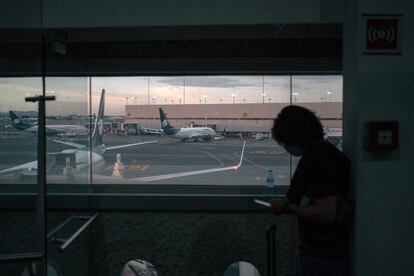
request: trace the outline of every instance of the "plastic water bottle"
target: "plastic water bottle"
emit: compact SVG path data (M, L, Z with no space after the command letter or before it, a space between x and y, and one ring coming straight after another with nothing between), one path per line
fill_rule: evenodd
M276 194L275 188L274 181L273 173L271 169L268 169L266 173L266 190L267 194L274 195Z

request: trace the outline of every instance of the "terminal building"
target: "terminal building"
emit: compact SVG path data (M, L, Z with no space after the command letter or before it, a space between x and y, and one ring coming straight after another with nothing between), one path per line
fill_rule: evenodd
M125 105L125 112L126 123L131 124L135 123L142 127L153 128L160 128L159 112L159 108L163 108L166 113L171 124L178 127L201 126L210 126L218 132L270 132L274 119L283 107L287 105L286 103L236 103L234 104L202 104L158 105ZM342 102L311 102L309 103L294 103L314 111L321 120L324 127L334 129L342 129Z

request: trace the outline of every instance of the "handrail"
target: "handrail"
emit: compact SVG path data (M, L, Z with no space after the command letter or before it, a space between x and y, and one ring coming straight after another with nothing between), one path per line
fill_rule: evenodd
M87 222L80 227L70 238L66 240L66 241L60 248L60 250L64 251L88 226L96 219L99 214L100 213L96 213L95 215L89 218ZM84 217L83 217L81 218L86 218Z
M72 217L67 218L64 222L57 226L55 229L48 233L47 238L47 239L51 239L53 236L55 234L60 230L74 218L76 217L74 216L70 216Z
M41 252L29 252L25 253L7 254L0 255L0 264L10 263L23 262L29 262L42 260L43 256Z

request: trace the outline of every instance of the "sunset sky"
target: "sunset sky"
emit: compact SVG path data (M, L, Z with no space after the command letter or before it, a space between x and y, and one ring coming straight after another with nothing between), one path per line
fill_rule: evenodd
M265 103L272 102L290 103L290 76L182 76L166 77L150 77L148 87L148 77L92 77L92 100L93 112L96 112L101 90L106 89L106 102L105 111L106 115L124 115L125 104L155 104L159 105L184 103L185 97L185 104L234 103L261 103L264 98ZM292 102L342 101L342 76L292 76ZM0 112L37 110L35 104L23 102L25 96L38 94L41 90L41 78L0 78L0 91L1 95ZM89 99L88 93L89 87L89 77L51 77L46 80L46 91L57 96L58 102L75 102L79 105L84 107L84 114L77 114L86 116ZM54 112L61 114L47 114L51 115L66 115L73 114L74 110L79 113L82 108L71 109L71 104L66 107Z

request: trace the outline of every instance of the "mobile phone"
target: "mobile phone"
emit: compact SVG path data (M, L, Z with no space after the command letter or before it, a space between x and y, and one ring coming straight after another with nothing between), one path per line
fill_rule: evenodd
M271 204L268 202L257 199L254 199L254 202L261 205L268 207L271 207Z

